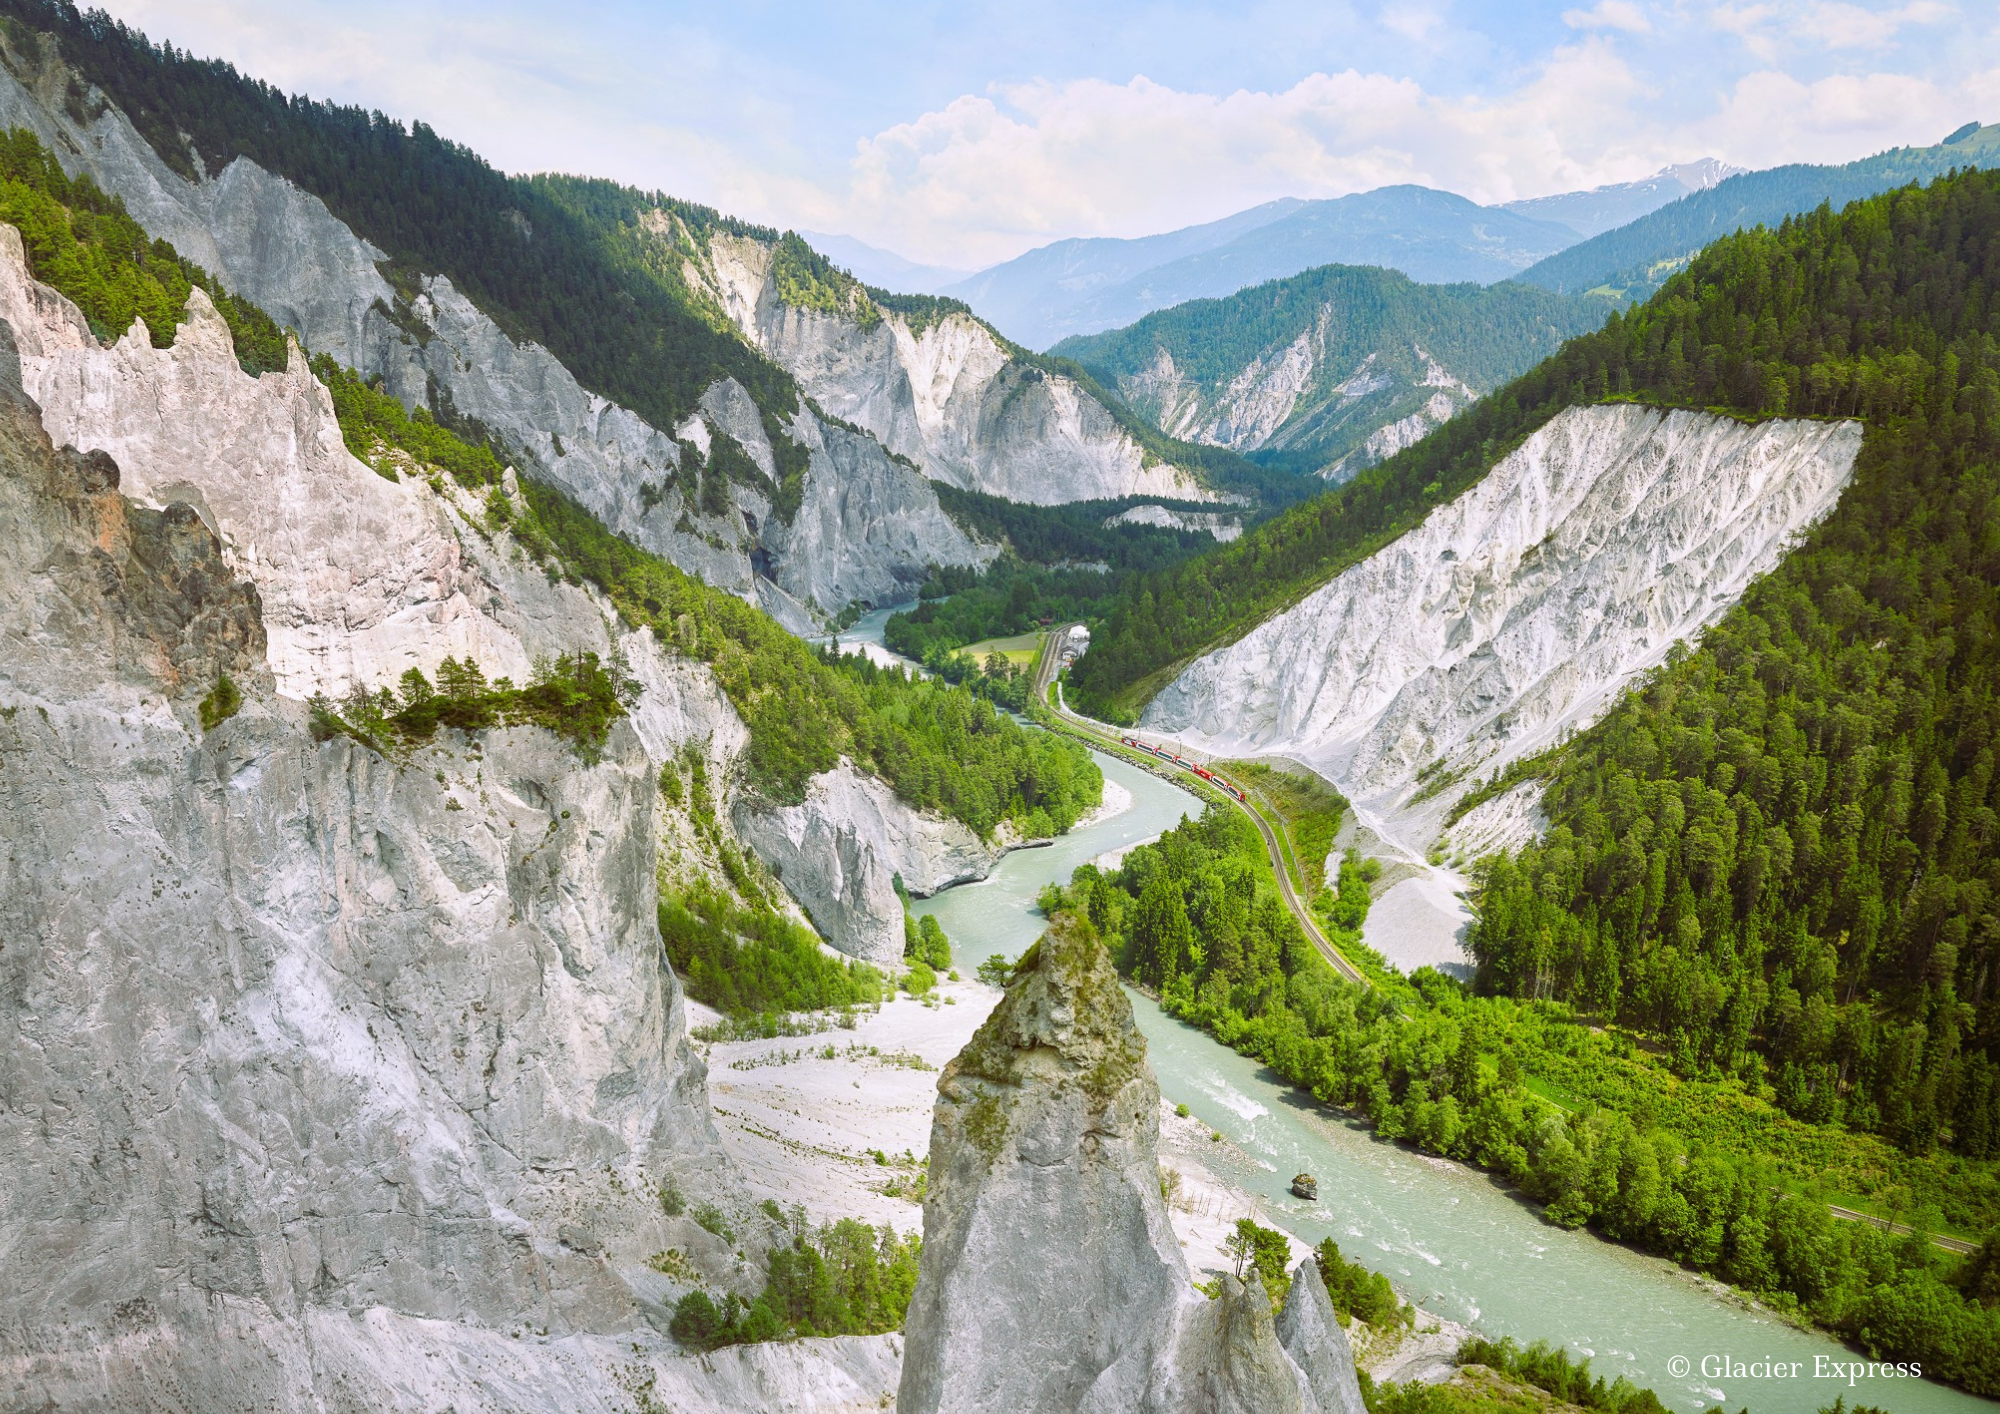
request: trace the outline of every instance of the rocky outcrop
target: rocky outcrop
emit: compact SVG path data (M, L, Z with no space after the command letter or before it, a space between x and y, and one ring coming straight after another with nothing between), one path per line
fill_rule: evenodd
M1285 1305L1276 1317L1276 1338L1303 1375L1321 1414L1367 1414L1358 1385L1352 1349L1334 1309L1315 1261L1306 1259L1294 1270Z
M1479 392L1414 343L1389 344L1356 357L1343 348L1334 305L1321 305L1310 326L1285 343L1272 345L1224 376L1199 377L1184 371L1163 343L1149 364L1119 377L1119 391L1172 436L1240 450L1285 450L1317 459L1319 476L1339 482L1409 446L1477 399Z
M912 460L929 477L1019 502L1042 504L1143 495L1200 500L1212 496L1190 472L1151 457L1082 384L1020 358L982 322L961 310L916 316L880 306L855 283L841 281L845 307L801 308L783 301L773 272L774 246L751 237L717 233L710 240L707 270L688 265L691 279L705 286L747 339L786 369L825 411L869 431L892 452Z
M1595 718L1625 685L1722 613L1751 581L1773 567L1797 534L1829 512L1851 476L1861 434L1858 423L1775 421L1753 426L1715 415L1616 405L1570 409L1539 430L1476 485L1410 532L1233 644L1192 664L1147 708L1145 723L1227 751L1282 751L1301 757L1365 803L1390 800L1428 769L1489 773Z
M1286 754L1307 763L1347 793L1366 822L1421 862L1449 809L1473 777L1491 775L1593 721L1639 676L1728 610L1753 580L1771 570L1799 534L1830 512L1852 475L1860 424L1780 420L1751 426L1717 415L1614 405L1568 409L1539 430L1476 485L1404 536L1228 646L1192 663L1145 711L1143 724L1220 755ZM1527 816L1518 802L1480 823L1480 836L1515 841ZM1454 904L1447 927L1455 933L1464 917Z
M727 508L717 515L666 489L692 447L729 435L768 476L775 471L761 411L728 379L708 389L699 412L678 428L654 428L639 415L587 390L548 349L513 339L440 274L426 277L405 302L377 268L388 258L332 214L318 197L240 157L209 179L193 183L166 166L120 111L73 75L46 44L23 32L0 39L0 122L34 130L72 174L84 172L122 199L141 224L292 328L313 348L387 384L408 406L424 406L440 397L502 439L527 466L574 497L611 528L715 585L759 603L796 632L812 630L816 613L835 613L856 598L879 603L906 597L934 565L983 565L995 555L944 515L925 479L871 443L829 451L837 433L806 408L772 410L808 454L806 497L818 510L777 534L770 486L730 482ZM861 511L893 507L878 525Z
M1323 1403L1311 1378L1280 1341L1262 1282L1234 1283L1213 1303L1194 1291L1161 1197L1157 1153L1159 1096L1127 1001L1101 945L1087 923L1064 915L1020 961L1003 1000L938 1081L920 1275L906 1323L907 1349L897 1407L906 1414L1004 1409L1029 1414L1077 1411L1301 1412L1350 1407ZM1308 1345L1316 1314L1287 1316L1300 1349L1326 1369Z
M1128 404L1172 436L1245 452L1280 453L1279 463L1339 482L1414 442L1490 389L1503 385L1603 319L1603 306L1510 283L1492 287L1420 285L1372 261L1355 265L1330 265L1213 300L1160 310L1123 329L1067 340L1055 350L1112 381Z
M1218 542L1227 543L1239 538L1244 531L1240 517L1220 512L1197 512L1177 511L1165 506L1146 504L1130 508L1106 519L1103 523L1107 527L1125 524L1144 525L1209 534Z
M843 761L838 768L812 778L801 804L773 807L747 797L738 799L731 817L737 833L775 872L829 942L845 953L877 964L893 965L901 961L904 944L903 905L893 886L898 875L911 894L924 898L950 885L985 878L1004 848L983 843L963 822L915 812L882 783Z
M668 1244L703 1253L701 1230L663 1213L655 1192L666 1176L705 1192L725 1169L675 986L653 927L653 769L632 727L618 726L595 766L533 727L442 739L402 761L306 733L303 706L271 692L260 600L194 506L143 507L120 493L120 469L105 452L54 451L16 375L9 339L0 362L0 663L0 1265L0 1406L63 1409L435 1409L441 1388L466 1407L607 1410L625 1403L625 1380L688 1395L681 1408L808 1408L873 1404L894 1354L865 1345L742 1358L721 1383L689 1367L655 1331L663 1285L643 1259ZM244 694L240 710L204 731L195 704L226 673Z

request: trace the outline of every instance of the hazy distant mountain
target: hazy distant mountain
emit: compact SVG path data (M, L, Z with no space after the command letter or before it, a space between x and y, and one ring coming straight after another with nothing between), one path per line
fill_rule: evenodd
M811 245L865 284L904 293L930 294L967 277L969 273L966 269L921 264L891 251L870 245L850 236L802 230L800 235Z
M1159 266L1223 245L1288 215L1306 203L1286 197L1212 222L1140 238L1071 238L1036 248L1010 261L985 269L941 291L963 300L1009 337L1035 348L1045 348L1067 333L1082 331L1062 326L1057 311Z
M1220 222L1136 241L1072 241L1044 247L947 289L1013 339L1043 349L1064 337L1121 327L1155 310L1197 298L1226 296L1240 289L1326 264L1371 265L1400 270L1422 283L1492 282L1507 278L1580 238L1570 226L1478 205L1457 195L1405 184L1323 201L1271 203Z
M1533 218L1558 221L1587 238L1628 223L1691 193L1706 190L1745 171L1711 157L1692 162L1672 165L1641 181L1606 185L1587 191L1578 191L1503 203L1503 208Z
M1129 328L1066 339L1053 352L1075 360L1171 437L1233 449L1263 462L1341 481L1411 444L1479 398L1555 351L1566 339L1601 325L1610 305L1602 300L1559 295L1520 284L1417 284L1402 274L1376 267L1329 265L1213 299L1192 301L1149 314Z
M1711 188L1676 200L1630 223L1563 250L1524 273L1522 279L1556 291L1575 293L1601 289L1636 301L1646 297L1702 247L1734 231L1759 224L1772 225L1828 202L1837 210L1847 203L1914 181L1929 181L1956 167L2000 167L2000 126L1969 123L1932 147L1895 149L1840 166L1796 164L1731 176Z

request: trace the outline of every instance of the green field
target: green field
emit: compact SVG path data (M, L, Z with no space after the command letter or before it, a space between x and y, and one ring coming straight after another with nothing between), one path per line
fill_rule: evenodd
M988 639L968 645L959 650L983 664L991 653L999 653L1014 665L1033 668L1042 636L1039 630L1009 637Z

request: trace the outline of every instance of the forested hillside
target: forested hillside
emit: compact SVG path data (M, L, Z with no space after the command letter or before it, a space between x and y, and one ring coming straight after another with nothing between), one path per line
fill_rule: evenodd
M420 409L413 417L393 398L321 355L313 369L329 388L348 448L393 480L396 459L486 496L488 528L509 530L555 574L595 583L632 625L652 625L662 641L709 666L750 730L751 783L781 801L802 799L807 780L847 756L882 776L908 803L959 818L983 836L1010 818L1036 835L1062 831L1099 800L1102 778L1084 750L1060 737L1025 730L966 690L908 678L855 657L829 658L787 633L761 611L615 536L561 492L528 482L525 510L497 492L502 465L486 447L471 444ZM162 241L147 242L121 204L86 181L71 182L32 134L17 130L0 137L0 220L21 224L31 273L78 303L111 338L141 316L157 347L172 344L193 283L204 284L224 312L247 371L283 366L284 339L266 313L227 293Z
M1345 486L1278 516L1236 542L1184 565L1135 580L1074 673L1080 700L1102 714L1126 720L1189 659L1237 636L1420 521L1430 509L1460 493L1565 406L1625 398L1663 407L1718 408L1744 417L1857 415L1887 432L1923 392L1921 349L1946 344L1964 311L1904 305L1899 282L1946 254L1938 250L1875 252L1873 265L1853 265L1867 243L1841 248L1836 282L1833 253L1801 254L1797 288L1772 282L1773 263L1817 230L1872 232L1904 203L1934 199L1913 189L1788 223L1781 233L1749 231L1717 243L1645 305L1618 314L1426 439ZM1940 202L1976 203L1992 178L1976 172L1936 188ZM1975 402L1986 394L1975 362L1959 356L1942 364ZM1776 330L1796 320L1832 321L1827 343L1801 342ZM1863 298L1862 304L1827 307L1818 301ZM1974 261L1971 250L1950 257Z
M1878 1131L1917 1153L1938 1145L1983 1158L2000 1152L2000 818L1994 764L2000 745L2000 345L2000 177L1978 172L1723 243L1655 303L1677 336L1606 341L1603 373L1613 386L1688 387L1713 350L1733 407L1861 415L1870 426L1853 483L1833 517L1703 640L1580 740L1540 763L1552 827L1541 844L1491 868L1473 941L1485 985L1517 995L1557 997L1658 1034L1685 1068L1768 1073L1792 1113Z
M1798 164L1741 174L1551 256L1526 270L1519 279L1551 290L1579 294L1599 289L1626 299L1645 299L1700 248L1730 233L1758 225L1772 226L1827 202L1835 208L1905 184L1929 181L1954 169L1993 165L2000 160L2000 127L1972 127L1932 147L1896 149L1840 166Z
M1554 352L1566 338L1599 325L1610 306L1602 302L1557 295L1509 282L1494 286L1418 284L1396 271L1334 264L1215 299L1193 301L1148 315L1128 328L1065 340L1053 352L1078 361L1149 417L1177 435L1228 445L1264 460L1312 471L1360 446L1376 430L1461 384L1483 393Z
M1560 1005L1465 995L1459 984L1427 968L1408 978L1383 970L1359 948L1359 926L1369 910L1369 865L1350 854L1342 866L1337 900L1315 906L1335 943L1371 969L1374 986L1351 986L1326 965L1278 901L1260 839L1242 813L1219 806L1129 853L1117 871L1082 865L1067 887L1044 891L1042 909L1087 918L1128 977L1157 995L1164 1009L1267 1065L1292 1085L1365 1120L1378 1136L1497 1172L1559 1227L1583 1227L1726 1280L1782 1312L1831 1328L1879 1358L1919 1362L1925 1374L1990 1394L2000 1390L2000 1234L1964 1260L1935 1249L1926 1230L1942 1220L1963 1231L1989 1232L2000 1219L2000 1192L1989 1166L1946 1155L1902 1156L1872 1137L1789 1117L1734 1075L1676 1074L1622 1036ZM1835 1221L1828 1202L1890 1207L1911 1217L1917 1231L1897 1238L1868 1223Z
M243 155L320 197L335 215L390 256L392 281L413 291L416 276L442 272L515 338L536 340L554 353L584 385L667 429L685 417L711 381L730 375L750 390L769 420L797 406L797 392L789 376L692 306L673 271L648 269L624 257L574 203L559 200L545 185L505 176L471 151L418 122L408 127L379 113L286 94L225 64L154 44L100 11L82 12L65 0L0 0L0 16L59 36L64 58L116 102L169 166L193 178L197 161L211 174ZM676 206L684 218L697 225L728 224L730 219L691 205Z

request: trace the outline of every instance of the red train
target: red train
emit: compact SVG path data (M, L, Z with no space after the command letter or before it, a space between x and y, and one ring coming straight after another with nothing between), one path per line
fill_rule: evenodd
M1130 748L1146 752L1192 772L1201 778L1216 785L1239 801L1247 804L1247 796L1244 791L1226 779L1197 763L1131 736L1121 736L1120 742Z

